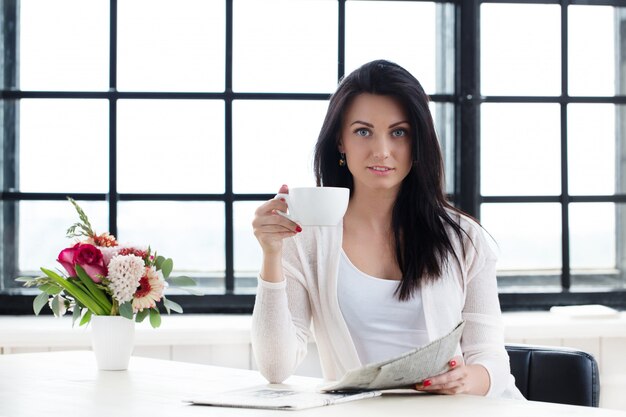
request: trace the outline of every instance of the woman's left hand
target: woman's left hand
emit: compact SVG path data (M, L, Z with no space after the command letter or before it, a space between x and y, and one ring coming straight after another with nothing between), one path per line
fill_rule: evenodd
M448 362L450 369L446 372L423 381L415 386L416 390L438 394L452 395L461 393L479 395L484 395L488 392L490 384L489 374L485 368L481 365L465 365L461 356L457 356Z

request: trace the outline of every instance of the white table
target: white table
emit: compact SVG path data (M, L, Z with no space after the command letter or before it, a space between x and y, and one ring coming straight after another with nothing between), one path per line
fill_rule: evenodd
M521 416L527 417L556 416L626 416L625 412L545 403L490 399L474 396L443 396L416 394L408 395L389 395L342 404L299 411L282 411L191 406L182 400L204 394L266 383L259 372L162 360L132 357L128 371L97 371L93 353L88 351L13 354L0 356L0 417L68 416L155 416L181 417L190 416L324 416L395 416L478 416L482 417ZM308 386L319 383L318 378L292 377L287 382L292 385Z

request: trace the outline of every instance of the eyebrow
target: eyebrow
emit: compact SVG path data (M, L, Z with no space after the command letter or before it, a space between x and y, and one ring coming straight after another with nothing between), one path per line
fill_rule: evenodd
M392 128L399 125L403 124L407 124L411 125L410 124L408 121L404 120L397 122L390 125L389 128Z
M375 127L374 126L373 124L358 120L357 120L353 122L349 125L351 126L355 124L362 124L371 128ZM392 128L399 125L404 124L410 124L408 121L404 120L397 122L390 125L389 128Z
M351 126L355 124L362 124L367 126L373 129L374 125L363 121L357 120L353 122L349 125Z

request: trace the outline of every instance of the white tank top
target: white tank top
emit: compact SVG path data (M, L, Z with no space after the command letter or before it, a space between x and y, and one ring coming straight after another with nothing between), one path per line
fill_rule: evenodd
M346 322L360 359L363 364L382 361L428 343L429 341L425 323L423 307L421 300L421 291L416 291L409 301L399 301L394 293L400 281L377 278L366 274L357 269L342 249L339 267L337 292L340 309Z

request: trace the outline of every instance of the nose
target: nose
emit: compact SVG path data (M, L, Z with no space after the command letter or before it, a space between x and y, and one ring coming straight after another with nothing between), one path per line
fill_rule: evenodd
M387 159L390 155L389 138L383 136L379 136L374 142L373 156L375 160L383 161Z

